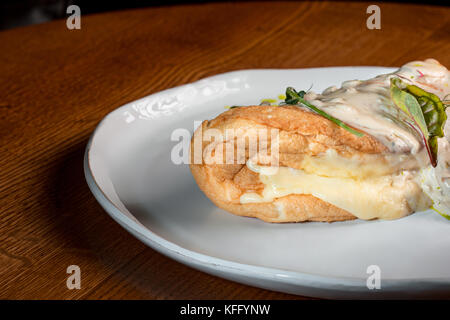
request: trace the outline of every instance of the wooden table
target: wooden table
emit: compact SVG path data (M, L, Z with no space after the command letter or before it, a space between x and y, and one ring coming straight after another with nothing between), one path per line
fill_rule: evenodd
M87 139L97 124L107 113L128 102L164 89L226 71L250 68L292 68L355 65L399 66L407 61L432 57L450 67L450 9L437 6L407 5L391 3L381 4L381 30L366 29L366 8L371 3L316 2L294 3L247 2L192 5L121 11L81 17L81 30L68 30L64 20L0 32L0 192L0 298L25 299L270 299L302 298L251 287L220 279L189 268L163 256L144 245L116 224L102 209L91 194L84 179L82 160ZM81 266L81 290L68 290L66 286L66 267L73 264Z

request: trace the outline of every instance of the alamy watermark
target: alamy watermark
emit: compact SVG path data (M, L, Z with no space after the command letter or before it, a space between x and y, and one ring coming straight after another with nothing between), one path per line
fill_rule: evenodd
M66 25L69 30L72 30L77 29L77 30L81 29L81 10L79 6L75 5L71 5L67 7L66 12L66 13L71 15L66 19Z
M200 121L194 121L194 128L197 127L191 142L191 135L190 131L184 128L179 128L174 130L171 135L171 140L178 143L171 149L171 159L174 164L245 164L248 158L260 164L274 167L278 167L279 161L279 129L275 128L230 128L222 130L215 128L205 128Z
M371 265L367 267L366 273L369 274L369 275L366 281L366 285L369 290L380 289L381 289L381 270L379 266L377 265Z
M66 273L71 275L66 279L66 285L69 290L77 289L81 289L81 270L79 266L77 265L71 265L67 267L66 272Z
M379 6L377 5L371 5L367 7L366 12L368 14L372 14L367 18L366 22L366 25L369 30L377 29L381 29L381 10Z

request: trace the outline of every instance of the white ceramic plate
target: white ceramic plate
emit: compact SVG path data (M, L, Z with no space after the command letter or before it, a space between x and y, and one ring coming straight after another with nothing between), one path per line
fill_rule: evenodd
M432 211L422 212L396 221L354 221L331 223L268 224L255 219L235 216L215 207L200 191L190 173L188 165L176 165L171 160L171 151L178 141L171 141L171 135L176 128L183 128L193 132L194 122L212 118L225 111L225 106L259 104L262 99L279 97L288 85L307 90L313 84L313 91L320 91L331 85L339 85L342 81L352 79L366 79L394 69L375 67L338 67L290 70L248 70L226 73L158 93L118 108L103 119L90 139L85 156L85 174L90 188L99 202L114 219L132 234L157 251L191 267L228 279L258 287L307 296L331 298L402 298L450 295L450 223ZM367 268L372 265L379 266L381 273L381 289L369 290L366 283L368 277Z

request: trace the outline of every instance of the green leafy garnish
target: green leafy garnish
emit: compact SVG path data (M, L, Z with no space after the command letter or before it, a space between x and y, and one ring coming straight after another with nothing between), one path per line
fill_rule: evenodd
M407 85L406 88L411 95L415 96L422 110L427 126L429 133L429 142L431 151L434 158L437 162L438 145L437 138L440 137L444 137L444 128L447 117L445 110L446 106L437 96L422 89L416 86L412 85Z
M294 88L288 87L286 90L286 94L285 103L291 105L298 105L300 104L312 110L318 114L322 116L351 133L359 137L363 137L364 133L358 131L346 125L345 123L338 119L333 117L325 112L319 109L313 105L303 98L306 93L305 91L301 91L297 92Z
M445 110L446 107L437 96L413 85L408 85L398 78L392 78L390 89L391 97L396 106L408 115L410 121L406 121L411 127L421 135L429 156L432 166L436 168L437 162L437 157L438 147L437 138L445 136L443 130L447 117Z

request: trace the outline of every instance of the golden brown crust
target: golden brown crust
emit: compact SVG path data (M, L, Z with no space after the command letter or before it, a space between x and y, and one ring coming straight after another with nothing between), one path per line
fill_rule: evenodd
M323 117L299 107L286 105L287 106L252 106L235 108L223 113L214 119L208 122L207 128L215 128L221 130L228 128L252 127L252 123L263 127L276 128L280 130L285 142L280 141L280 152L295 153L300 153L307 142L314 142L322 145L328 148L333 148L343 153L348 152L357 151L370 154L379 153L388 150L385 146L371 135L367 134L363 137L358 137L336 125ZM323 152L326 149L320 148L317 153ZM286 148L283 151L281 147Z
M378 154L386 151L386 147L373 137L367 134L359 138L324 118L318 115L295 106L250 106L235 108L227 111L210 121L204 121L199 129L194 133L191 144L191 170L194 177L201 190L219 207L237 215L255 217L268 222L337 221L356 219L353 215L313 196L294 194L279 198L269 203L252 203L240 204L240 197L243 193L250 192L260 193L264 187L257 174L247 168L245 162L249 157L249 152L247 144L244 160L236 158L234 163L228 164L218 164L207 160L207 154L214 154L216 148L227 143L226 129L239 129L247 136L257 136L255 129L267 129L274 128L279 129L279 165L297 168L302 158L306 155L314 156L324 152L328 149L334 149L342 156L347 157L357 154ZM204 136L207 129L214 129L223 136L223 141L215 141ZM202 154L194 160L194 140L200 138ZM228 158L225 150L223 159ZM271 142L269 137L267 142L269 147Z

